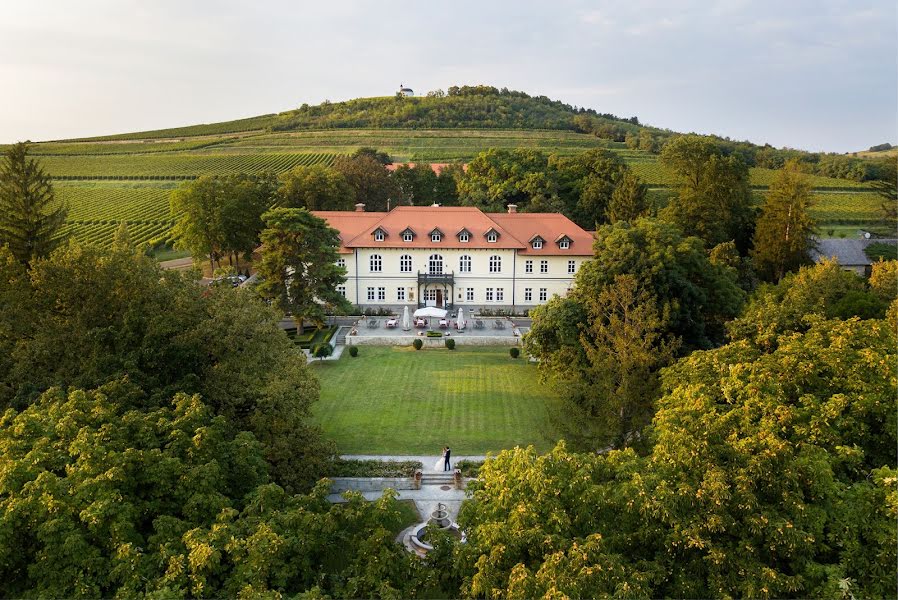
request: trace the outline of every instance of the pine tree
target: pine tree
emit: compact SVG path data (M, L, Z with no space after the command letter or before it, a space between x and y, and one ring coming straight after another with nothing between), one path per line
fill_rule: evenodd
M796 161L789 161L778 173L770 189L756 224L752 254L756 270L761 278L770 281L779 281L786 273L796 270L801 266L810 263L809 251L813 248L813 235L816 229L815 224L809 213L812 202L811 187Z
M633 222L640 217L647 216L649 208L647 200L647 190L645 185L641 183L637 175L628 169L624 174L614 190L606 210L606 215L610 223L615 223L619 221Z
M67 215L67 208L64 203L56 201L50 176L46 174L36 161L27 157L27 143L17 143L8 150L0 166L0 245L7 245L17 260L26 265L36 258L45 257L64 240L60 230Z

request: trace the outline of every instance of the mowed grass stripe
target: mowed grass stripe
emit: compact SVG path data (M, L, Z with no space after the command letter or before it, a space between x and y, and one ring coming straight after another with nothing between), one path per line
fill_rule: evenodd
M549 450L560 436L550 424L549 411L557 409L557 399L551 391L539 383L536 367L521 359L510 359L506 348L467 348L460 346L454 351L439 349L416 351L404 348L362 346L356 359L345 354L339 361L327 361L312 367L321 380L321 401L313 407L314 420L323 428L325 435L335 440L341 453L380 454L436 454L442 445L449 444L457 454L478 454L531 443L541 450Z

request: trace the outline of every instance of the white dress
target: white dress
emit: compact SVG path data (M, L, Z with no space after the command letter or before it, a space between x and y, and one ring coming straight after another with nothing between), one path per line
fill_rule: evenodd
M444 467L445 459L445 455L442 455L437 461L434 466L434 470L442 470Z

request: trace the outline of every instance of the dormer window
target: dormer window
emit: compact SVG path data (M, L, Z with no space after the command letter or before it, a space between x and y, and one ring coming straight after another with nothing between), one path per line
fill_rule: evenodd
M400 234L403 242L413 242L415 234L409 227L405 228Z
M497 242L499 235L494 229L490 229L486 234L486 238L488 243L493 243Z
M570 238L566 235L561 235L556 241L558 244L560 250L566 250L570 248L572 242Z
M532 249L537 250L541 249L543 244L542 240L534 240L532 243Z
M458 241L462 243L466 243L470 241L471 233L465 228L461 229L457 234Z
M438 243L441 241L443 233L438 229L435 228L435 229L430 232L431 240L434 243Z
M385 230L379 227L374 231L374 240L378 242L381 242L385 240L386 234Z

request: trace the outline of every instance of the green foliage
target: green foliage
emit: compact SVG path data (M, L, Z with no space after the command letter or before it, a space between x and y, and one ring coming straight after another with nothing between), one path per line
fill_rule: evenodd
M601 227L597 232L593 259L585 263L576 276L576 285L572 297L578 301L597 296L604 287L613 283L615 276L630 274L636 277L638 286L655 295L659 312L669 311L669 323L666 328L674 336L682 338L685 348L708 347L722 341L724 336L723 323L738 314L745 296L735 283L735 274L731 269L711 263L699 239L692 237L683 237L675 227L649 219L642 219L630 224L622 222Z
M393 538L409 518L391 494L369 504L360 494L348 494L346 504L334 505L326 500L330 485L324 480L307 495L288 496L280 487L267 483L262 450L251 434L237 431L195 396L180 395L148 411L133 408L133 399L142 392L126 382L114 382L95 392L51 390L22 412L8 410L0 419L0 585L3 596L96 597L174 596L223 597L295 594L308 591L341 597L433 595L432 578Z
M814 247L815 222L809 213L812 205L811 187L795 161L788 161L771 186L756 222L751 254L756 270L761 278L768 281L779 281L785 274L811 262L809 251Z
M354 199L356 203L364 203L366 211L387 211L387 201L395 195L395 189L394 184L384 164L376 157L368 153L362 153L354 156L338 158L334 163L333 168L343 176L349 185L354 191Z
M425 332L426 337L431 338L442 338L444 334L440 331L438 331L429 330Z
M358 347L354 345L350 346L348 350L350 356L354 358L358 356L359 352Z
M333 463L328 472L328 476L333 477L413 477L416 470L423 469L423 464L418 461L392 461L370 460L351 460L338 458Z
M455 339L451 338L447 338L444 342L445 346L448 350L454 350L456 345Z
M326 306L348 307L346 300L335 288L345 280L345 269L336 265L337 253L340 243L338 232L327 225L326 221L313 215L305 209L285 208L275 208L264 214L265 228L261 235L263 250L257 273L259 280L257 288L262 297L271 300L283 313L292 315L300 328L305 318L320 325L324 322Z
M891 303L898 295L898 260L880 260L872 265L871 272L868 282L871 292L884 302Z
M225 416L238 428L252 432L261 443L275 481L291 490L305 489L321 472L333 451L306 422L311 405L318 397L318 382L304 365L304 360L278 326L279 316L253 295L228 288L200 288L190 276L160 269L153 260L122 246L106 251L73 245L35 263L29 273L14 267L8 251L0 251L0 279L9 282L6 310L0 312L0 345L8 352L0 362L0 406L25 407L42 392L54 386L90 389L125 376L145 393L134 401L141 407L153 408L179 392L201 395L215 413Z
M477 480L469 485L473 501L464 504L459 519L468 541L454 549L462 596L505 598L556 595L572 597L636 596L657 597L838 597L846 588L857 597L890 595L894 588L896 517L896 403L894 392L895 333L885 321L819 321L804 333L783 335L772 354L763 354L742 342L689 356L664 372L665 390L651 430L652 451L643 459L630 450L573 455L562 445L540 457L531 449L506 451L481 466Z
M413 347L417 350L421 350L423 346L423 341L420 339L416 338L413 342Z
M864 250L865 254L872 260L878 260L880 259L888 261L898 260L898 245L887 243L878 242L868 245Z
M332 347L327 343L322 343L315 346L312 351L313 356L322 360L332 354Z
M509 354L512 359L517 359L520 355L520 349L517 347L513 347L509 348Z
M211 265L220 264L222 256L233 255L237 257L250 255L258 244L262 223L261 216L273 201L276 185L273 175L237 175L233 176L204 176L174 191L171 196L171 213L178 218L172 231L177 247L189 250L194 257L207 256Z
M639 218L649 216L649 203L647 197L647 188L632 171L627 171L621 178L619 183L612 193L605 211L608 222L613 224L618 221L625 221L632 222Z
M676 225L687 235L701 238L710 247L729 241L735 241L741 253L745 254L749 246L753 221L748 166L736 155L725 156L712 140L702 136L688 135L674 138L666 144L661 155L661 164L674 175L677 194L661 213L663 219Z
M790 273L777 284L761 286L751 298L742 315L727 325L729 335L732 340L745 340L763 349L773 349L780 337L790 332L804 332L816 320L828 318L848 318L853 316L882 318L886 309L885 298L881 300L869 291L863 279L854 273L842 270L835 260L825 260L819 264L802 268L796 273Z
M47 255L63 241L61 229L67 214L67 206L55 200L51 179L36 160L27 158L28 144L19 142L7 150L0 165L0 246L7 245L18 261L26 264Z
M305 208L311 211L320 210L352 210L356 194L342 174L331 168L320 165L296 167L279 177L281 185L278 191L278 199L280 207L289 208Z

